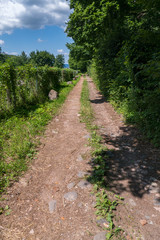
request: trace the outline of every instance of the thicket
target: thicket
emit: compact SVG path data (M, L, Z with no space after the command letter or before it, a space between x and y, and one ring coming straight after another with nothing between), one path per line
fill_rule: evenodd
M0 96L1 94L0 101L0 114L2 114L8 110L14 109L23 105L23 106L29 104L41 103L48 99L48 92L52 89L59 91L60 86L60 82L64 81L66 82L72 80L76 73L77 72L70 69L67 69L51 68L47 66L43 67L34 67L31 65L27 65L19 67L14 67L14 64L5 63L0 66Z
M75 43L69 46L71 50L70 55L71 62L76 61L80 48L82 53L79 55L78 64L81 58L87 62L89 74L91 74L100 90L103 92L107 99L111 101L125 116L128 122L135 123L142 129L146 136L152 140L156 145L160 145L160 110L159 106L160 100L160 15L160 0L149 1L145 0L104 0L98 1L70 0L70 6L73 10L70 16L67 29L68 35L74 39ZM77 68L81 68L80 63Z

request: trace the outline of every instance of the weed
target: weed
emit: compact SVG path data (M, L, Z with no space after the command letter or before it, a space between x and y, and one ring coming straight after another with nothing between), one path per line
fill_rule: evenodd
M5 213L5 217L6 216L10 215L12 211L8 205L6 205L3 209L1 206L0 211L0 215L4 213Z

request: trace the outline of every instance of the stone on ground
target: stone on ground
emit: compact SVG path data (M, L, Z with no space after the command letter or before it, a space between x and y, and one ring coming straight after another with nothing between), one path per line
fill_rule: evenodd
M58 93L54 90L50 90L49 94L48 95L48 96L50 100L54 100L58 98Z
M78 195L77 194L77 193L73 191L74 192L69 192L64 195L65 200L70 201L75 201L76 200Z

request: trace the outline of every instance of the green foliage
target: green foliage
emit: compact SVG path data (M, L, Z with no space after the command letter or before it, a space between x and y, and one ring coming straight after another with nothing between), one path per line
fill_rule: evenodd
M31 64L33 64L35 66L43 66L47 65L51 67L53 66L55 62L55 58L54 55L49 53L50 52L44 51L39 51L37 49L36 53L35 51L32 51L30 54L30 59L29 59Z
M2 48L0 46L0 65L4 63L6 59L5 55L2 51Z
M145 135L154 142L157 146L160 145L160 140L159 136L160 130L160 112L158 107L159 95L159 76L160 40L160 4L159 0L150 1L144 0L139 0L135 1L129 0L118 0L114 1L108 0L96 0L92 1L76 0L70 0L70 6L73 10L70 16L67 28L67 33L75 42L73 46L69 46L71 50L70 55L70 60L74 68L79 65L80 58L85 62L85 58L79 56L81 51L83 57L87 51L87 61L91 64L88 70L99 88L110 101L126 116L127 121L137 124L143 131Z
M69 65L72 69L79 70L83 73L87 71L87 67L90 63L90 55L88 50L87 50L82 46L78 46L74 43L72 44L68 44L66 45L70 51L69 56Z
M81 112L80 110L81 117L81 121L85 123L88 129L91 129L93 118L93 111L91 107L89 100L88 102L89 97L89 93L88 84L86 80L83 83L83 87L81 95Z
M31 65L27 65L16 68L11 64L6 63L0 67L0 91L1 95L0 104L0 112L23 105L28 103L32 103L36 102L36 103L45 101L48 97L48 94L51 89L59 90L58 89L60 85L61 70L56 68L50 68L46 66L44 67L38 67L36 68Z
M64 56L63 54L58 54L55 59L54 67L61 68L65 67L64 66L65 61Z
M78 71L74 71L71 69L62 69L62 81L66 82L71 81L72 81L75 76L77 72Z

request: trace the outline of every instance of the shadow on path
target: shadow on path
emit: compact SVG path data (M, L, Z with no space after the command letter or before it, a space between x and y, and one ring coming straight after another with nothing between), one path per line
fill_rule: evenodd
M90 179L92 183L96 183L103 180L106 187L108 187L117 194L121 194L124 192L129 192L135 197L142 198L144 194L153 193L160 193L160 189L158 185L158 181L160 170L160 160L159 162L160 151L154 148L150 144L143 141L142 137L136 128L131 126L124 126L118 128L122 133L121 135L117 134L108 134L104 127L102 130L102 134L103 142L113 150L104 150L97 154L94 161L89 162L93 168ZM94 104L101 104L105 102L104 97L99 97L94 100L89 100ZM157 205L160 205L160 198L156 197ZM97 170L97 165L101 166Z

